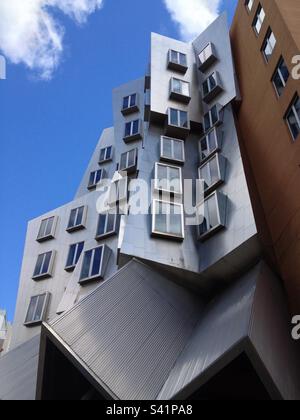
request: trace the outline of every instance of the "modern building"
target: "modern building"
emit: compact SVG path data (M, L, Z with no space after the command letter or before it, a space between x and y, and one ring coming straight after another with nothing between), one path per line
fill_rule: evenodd
M6 311L2 310L0 310L0 357L4 355L5 353L9 351L10 342L11 338L11 325L7 320Z
M113 399L142 400L203 399L300 399L300 371L298 347L291 339L288 306L280 275L275 246L254 173L256 169L245 138L247 123L242 111L251 100L253 88L244 93L245 78L241 76L240 55L234 33L237 19L232 29L232 41L224 13L193 42L186 43L152 33L150 63L146 76L113 90L114 126L103 132L73 202L29 222L10 351L0 363L0 399ZM237 13L249 18L250 4L241 1ZM196 180L202 180L203 194L196 195ZM231 44L237 57L235 67Z

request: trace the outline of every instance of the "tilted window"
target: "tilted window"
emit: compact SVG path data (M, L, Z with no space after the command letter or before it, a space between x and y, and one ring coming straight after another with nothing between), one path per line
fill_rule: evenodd
M182 140L172 138L164 136L162 136L161 139L161 158L162 160L171 161L182 163L185 161L185 148L184 141Z
M215 72L210 75L204 82L202 86L203 90L203 100L207 103L211 102L215 97L223 91L220 78L219 73L215 71Z
M100 164L112 160L113 150L112 146L109 146L109 147L101 149L100 153L99 162Z
M46 314L49 301L50 297L50 293L45 293L43 294L31 297L26 317L24 325L27 326L32 326L41 324L46 318Z
M136 170L137 164L137 149L133 149L129 151L122 154L120 160L119 170L122 171L128 171L133 172Z
M99 170L91 172L89 180L88 189L95 189L100 182L101 182L105 175L105 173L103 169L99 169Z
M265 12L261 5L259 5L252 25L256 33L259 34L261 30L263 23L265 19Z
M167 165L159 163L155 163L155 189L159 191L169 192L174 194L181 195L182 193L182 173L181 168Z
M199 169L199 178L204 181L204 192L208 192L215 188L224 181L225 177L225 165L226 161L222 155L216 154L203 164Z
M107 263L108 265L109 258L111 254L111 250L106 245L102 245L98 247L87 251L84 254L82 266L79 283L84 284L89 282L103 279L105 274Z
M286 115L286 120L290 130L292 136L294 141L299 137L300 131L300 99L298 95L297 95L295 99L289 109Z
M54 238L56 225L57 221L57 217L54 216L49 218L42 220L39 231L37 239L38 242L41 242L52 239Z
M274 34L270 28L269 29L268 31L262 47L262 52L267 62L268 61L269 61L272 55L275 48L277 42Z
M222 108L218 105L214 105L204 116L204 131L206 132L208 131L215 126L220 124L222 122L220 113L221 109Z
M214 45L210 43L200 52L199 57L200 67L199 67L202 72L206 72L215 62L217 58Z
M43 254L39 254L34 271L33 278L35 280L51 277L52 276L52 272L54 260L54 255L55 255L54 251L51 251Z
M71 210L70 216L68 224L67 229L68 232L72 232L77 230L84 229L86 220L87 208L86 206L82 206Z
M245 0L245 4L249 12L251 11L254 3L254 0Z
M281 57L274 74L272 78L273 85L275 89L278 96L281 96L283 92L289 78L290 74L285 62L283 58Z
M211 195L205 199L205 201L198 206L199 228L199 239L204 240L211 236L214 233L225 227L226 207L226 197L220 193L216 192Z
M153 200L153 212L152 229L152 233L154 236L167 237L177 239L184 239L184 218L183 205L181 204L166 202L159 200Z
M204 162L206 160L213 154L217 151L220 150L221 144L221 137L220 133L217 128L215 128L211 131L204 137L199 141L200 162Z
M84 242L79 242L81 243L77 243L70 246L67 260L66 267L66 271L70 271L74 270L78 262L84 248Z

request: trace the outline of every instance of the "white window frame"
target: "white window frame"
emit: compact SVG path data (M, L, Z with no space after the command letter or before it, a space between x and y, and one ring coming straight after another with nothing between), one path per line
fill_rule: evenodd
M171 127L175 127L179 129L188 130L190 130L190 122L189 115L188 111L170 107L168 110L168 125ZM187 127L185 127L181 125L175 125L171 123L171 114L172 110L176 111L177 113L177 120L180 124L181 117L180 119L180 113L186 113L187 115L187 123L188 123Z
M25 319L24 326L35 326L40 324L44 321L45 321L50 298L50 293L47 292L42 294L33 296L30 299L29 305L27 311ZM27 320L30 311L32 300L38 297L33 314L33 319L35 316L36 312L39 305L39 299L42 298L44 299L41 318L38 320L30 320L32 321Z
M33 274L32 279L35 280L43 279L52 277L53 269L54 265L55 253L56 255L55 251L49 251L38 255L35 266ZM50 261L49 262L48 271L44 273L35 274L36 269L38 261L40 257L44 257L43 258L41 266L41 271L45 263L46 258L49 253L51 253Z
M113 209L115 210L111 210L104 213L99 214L98 219L97 225L96 236L95 238L97 241L115 235L117 232L117 208ZM106 217L105 224L105 232L102 234L98 234L99 227L100 223L100 217L101 217L104 216ZM109 214L112 214L114 217L114 223L113 228L111 231L107 231L108 222L108 218Z
M269 27L266 35L264 39L263 44L261 50L266 63L269 63L270 59L272 56L276 47L277 43L277 39L272 29ZM269 46L270 46L272 51L271 52L271 53L268 57L266 54L266 47ZM272 44L270 42L271 37L273 35L275 40L275 44L273 47Z
M55 238L55 233L57 225L58 217L56 216L51 216L44 219L40 222L40 226L37 238L38 243L39 242L43 242ZM47 231L50 220L51 220L53 219L51 231L47 236L45 233ZM45 221L45 226L42 233L42 230L43 224Z
M139 149L135 148L121 154L119 166L119 170L122 171L127 171L137 166L137 162L138 150ZM134 163L134 165L129 166L129 156L133 151L135 152ZM122 158L125 154L126 156L126 168L121 168L121 162Z
M109 192L108 200L108 204L110 208L116 208L118 204L122 203L127 202L128 196L128 176L124 177L123 178L121 174L120 175L121 178L111 182L111 186ZM124 181L124 191L126 188L126 198L125 195L120 196L119 183L120 181ZM112 188L114 188L114 192L116 192L116 196L112 198Z
M180 79L176 77L172 77L170 81L170 91L171 95L172 93L183 96L184 97L189 98L191 97L190 82ZM175 90L174 89L174 81L176 81L180 83L180 92L178 92ZM182 85L184 84L188 85L188 95L187 95L183 93Z
M94 189L99 185L100 185L105 175L104 169L98 169L96 170L91 172L90 175L88 186L89 191L90 190ZM97 173L101 172L101 179L97 182L96 183ZM94 180L92 184L90 181L92 174L95 176L93 176Z
M212 106L208 112L204 115L203 120L203 125L205 132L206 133L207 133L215 127L219 125L220 125L221 121L221 116L220 114L221 110L218 106L217 104L213 106ZM216 108L218 116L217 120L214 124L213 122L212 117L212 112L213 108ZM209 115L210 123L210 127L207 129L206 130L205 123L205 119L206 115Z
M69 217L68 225L66 231L70 233L78 230L85 229L86 222L87 218L87 206L83 205L76 208L71 209ZM77 219L79 214L80 209L81 209L83 208L82 220L80 224L76 224L73 226L69 226L70 224L71 216L73 211L75 211L75 223Z
M187 67L187 54L182 52L171 49L169 51L169 63L172 63L182 67L185 68ZM185 64L182 64L180 61L180 55L185 56ZM174 61L172 55L173 52L177 54L177 61Z
M171 202L163 200L157 199L153 199L152 206L152 235L155 236L172 239L183 240L184 240L185 236L185 232L184 213L184 209L183 204L179 203ZM171 233L167 233L161 232L155 230L156 222L156 217L159 213L156 213L156 208L158 203L160 203L171 206L175 206L180 207L181 211L181 229L182 235L176 235ZM167 220L167 227L170 222L171 221Z
M254 0L245 0L245 5L249 13L250 11L251 13L254 4Z
M210 159L213 154L221 150L221 143L219 130L215 127L210 131L208 131L206 135L201 138L199 142L199 150L200 162L201 164L205 162ZM202 144L205 140L208 146L210 146L209 143L208 137L213 134L214 136L216 148L212 149L209 148L209 152L207 156L204 158L202 158Z
M296 96L292 103L289 107L287 112L285 118L287 124L293 140L295 142L298 138L300 134L300 119L298 114L296 110L295 104L299 101L300 101L300 98L297 94ZM288 118L291 113L293 113L297 123L299 131L297 137L294 137L294 135Z
M136 120L129 121L125 123L125 130L124 137L125 139L140 135L141 133L141 120L139 119L134 119ZM133 133L133 131L134 123L137 122L138 120L138 131L137 133ZM126 127L129 123L130 125L130 134L128 135L126 135Z
M163 160L171 162L175 162L184 163L185 161L185 144L184 140L174 138L166 136L161 136L160 155L161 160ZM182 149L182 153L183 159L177 159L173 156L175 155L174 150L174 143L177 142L181 144ZM164 156L164 141L171 141L172 157Z
M206 64L211 58L211 61L216 59L215 55L214 46L212 42L209 42L203 49L199 54L198 57L200 64L200 69L203 68L204 65L205 69L204 72L206 69ZM207 63L207 68L210 67L209 63L208 65Z
M124 111L129 110L138 106L138 95L137 93L133 93L129 95L123 97L122 109ZM124 102L128 97L128 107L124 107ZM135 103L134 105L130 105L131 103L131 101L134 96L135 96Z
M198 175L200 180L204 180L201 173L205 167L208 167L210 176L210 178L212 178L211 173L211 166L210 166L212 161L216 160L217 164L218 174L218 180L212 183L208 187L204 189L205 194L206 193L217 187L220 183L224 182L223 179L223 175L221 172L220 160L221 156L217 153L213 155L208 159L208 160L199 167L198 171Z
M112 160L113 158L113 146L108 146L106 147L101 149L100 152L99 160L99 164L105 163ZM101 155L103 151L105 156L103 160L101 160ZM111 151L110 156L108 156L108 152L109 148Z
M216 89L220 87L220 82L219 75L217 71L214 71L208 76L202 84L202 93L204 98L210 94ZM206 94L204 91L204 86L207 82L208 86L208 91ZM212 86L211 83L211 77L214 77L215 83L216 83L215 86Z
M84 283L102 278L103 268L104 257L105 247L103 244L92 249L84 251L80 276L79 282L80 284L84 284ZM102 248L101 259L98 274L92 276L92 271L95 258L96 250L100 249L101 248ZM89 276L84 278L82 278L84 263L86 255L86 254L90 252L92 252L92 256L89 268Z
M218 220L218 224L214 226L208 230L204 233L201 234L200 228L204 221L202 223L198 222L198 234L199 240L203 241L217 232L225 227L222 223L222 220L220 210L220 203L218 193L217 191L216 191L206 197L203 202L197 205L197 208L201 207L202 205L206 206L209 200L210 200L214 197L216 205ZM203 213L201 216L198 211L198 218L203 217ZM205 215L206 208L205 206L204 212L204 217L205 219L206 213ZM208 225L210 225L209 221L210 217L208 215Z
M76 260L78 256L79 250L79 246L83 244L83 248L79 257L78 260L78 262L81 255L83 251L84 253L84 241L69 245L69 249L66 263L65 270L67 271L71 271L76 268L77 263L75 263ZM68 264L69 257L71 249L71 248L75 246L75 250L73 260L73 264L69 265Z
M182 169L181 167L180 167L163 163L159 162L155 162L155 174L154 187L156 191L168 193L173 194L176 196L181 196L183 193ZM164 189L159 186L158 171L159 166L167 168L167 172L169 175L169 169L175 169L179 171L179 173L180 191L172 191L170 187L170 181L169 176L167 179L169 188L168 189Z
M254 31L257 36L260 34L263 26L264 20L265 22L266 15L265 11L262 5L260 3L259 5L256 12L252 25ZM260 29L258 30L256 26L259 21L260 25ZM261 15L262 11L264 15L263 19L262 20Z

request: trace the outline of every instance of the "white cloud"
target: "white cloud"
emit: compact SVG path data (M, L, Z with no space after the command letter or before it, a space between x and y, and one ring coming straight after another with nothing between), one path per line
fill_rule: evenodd
M64 29L54 16L52 12L58 9L79 24L85 23L89 15L102 7L103 0L0 0L0 50L9 60L15 64L23 63L32 70L37 72L41 78L46 79L51 78L61 59L63 51L63 45Z
M186 41L190 41L200 34L205 29L216 19L219 13L222 0L163 0L173 20L178 24L182 38Z

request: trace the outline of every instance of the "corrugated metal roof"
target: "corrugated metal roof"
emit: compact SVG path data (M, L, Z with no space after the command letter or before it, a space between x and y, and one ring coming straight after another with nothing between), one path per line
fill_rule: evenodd
M116 395L121 399L129 400L146 399L155 399L158 395L168 377L173 366L186 345L204 308L200 298L167 280L157 272L145 265L134 260L70 311L50 325L53 329L82 361Z
M39 335L3 356L0 360L0 400L35 400L37 376L39 349L40 337Z

